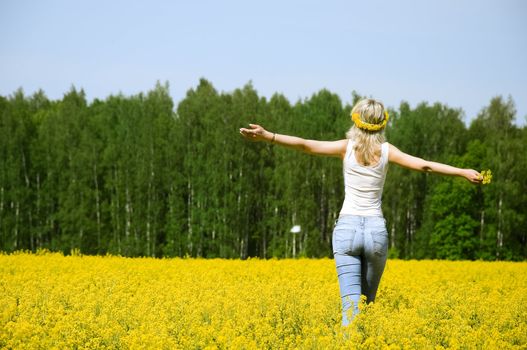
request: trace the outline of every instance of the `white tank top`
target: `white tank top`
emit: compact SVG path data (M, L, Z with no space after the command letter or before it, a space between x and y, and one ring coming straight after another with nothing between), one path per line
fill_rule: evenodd
M343 162L343 170L345 190L345 199L341 210L340 215L346 214L366 216L383 216L382 212L381 203L382 193L388 167L388 143L384 142L381 146L381 156L377 164L370 166L365 166L361 165L357 162L353 148L354 142L349 139L345 156Z

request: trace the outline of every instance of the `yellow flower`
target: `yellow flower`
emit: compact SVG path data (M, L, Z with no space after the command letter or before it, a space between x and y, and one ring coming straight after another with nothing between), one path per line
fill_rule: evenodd
M480 179L483 179L482 184L488 184L490 183L492 179L492 175L491 170L484 170L480 172L482 173L481 174Z
M527 342L527 308L521 307L527 300L527 262L482 261L400 260L388 259L375 303L367 304L363 295L359 305L361 311L349 328L341 328L341 300L334 259L250 259L246 260L214 259L166 259L83 256L65 256L47 251L38 255L29 253L0 254L0 348L13 349L239 349L445 349L517 349Z

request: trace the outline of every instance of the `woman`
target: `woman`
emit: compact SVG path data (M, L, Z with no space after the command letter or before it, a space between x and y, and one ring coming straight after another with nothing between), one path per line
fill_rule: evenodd
M384 130L389 116L382 103L373 99L363 99L353 107L351 115L354 123L343 140L333 141L316 141L269 132L259 125L249 124L250 128L241 128L240 133L251 141L266 141L305 152L310 154L339 157L343 160L343 168L345 191L345 199L333 232L332 243L342 301L342 325L346 327L357 313L361 294L365 296L368 303L374 301L381 277L385 267L388 244L388 235L381 207L382 192L389 163L394 163L412 170L464 177L472 183L481 183L482 177L479 172L471 169L464 169L426 160L406 154L385 141ZM352 308L351 316L347 311Z

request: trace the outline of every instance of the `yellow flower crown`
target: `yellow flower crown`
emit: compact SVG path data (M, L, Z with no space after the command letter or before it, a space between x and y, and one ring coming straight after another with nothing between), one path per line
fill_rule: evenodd
M385 117L381 124L375 124L367 123L361 120L360 115L359 113L352 113L351 117L356 126L361 129L372 131L377 131L383 129L386 125L388 121L389 117L389 115L387 111L385 109L384 114Z

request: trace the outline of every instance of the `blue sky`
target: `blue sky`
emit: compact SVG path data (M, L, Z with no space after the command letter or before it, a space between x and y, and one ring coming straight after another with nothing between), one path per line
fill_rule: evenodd
M324 87L340 95L344 103L351 103L351 91L381 99L388 106L397 108L403 99L413 107L420 102L440 102L465 111L468 122L496 95L511 96L516 104L518 125L526 125L527 110L527 1L518 0L366 1L254 1L54 1L0 0L0 95L8 96L21 86L28 95L40 88L51 98L60 98L73 86L84 89L89 99L102 98L121 92L128 95L149 91L157 81L169 81L171 93L176 103L184 97L187 90L196 86L201 77L208 79L220 91L229 92L251 82L260 95L269 97L276 92L283 93L292 102L307 98Z

